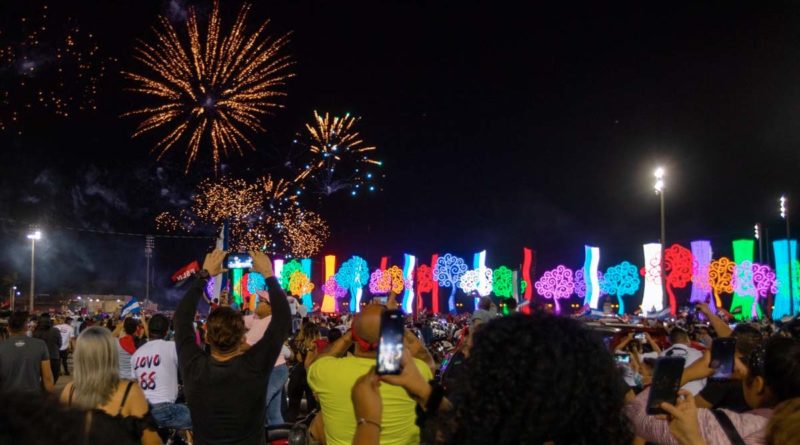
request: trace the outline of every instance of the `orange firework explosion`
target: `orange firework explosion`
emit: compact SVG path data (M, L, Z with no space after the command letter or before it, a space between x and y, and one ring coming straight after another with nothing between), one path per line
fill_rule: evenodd
M159 104L124 114L143 117L133 137L164 127L170 130L154 147L159 159L180 141L188 141L186 172L197 158L203 140L210 140L214 170L218 169L221 155L226 156L233 150L241 154L243 145L255 148L243 129L254 132L265 131L260 122L261 117L271 114L272 109L282 107L273 100L286 94L281 90L288 78L294 76L287 71L291 63L289 57L280 53L288 41L288 35L273 38L261 36L268 22L264 23L250 36L245 33L245 21L251 6L247 4L242 7L229 35L220 36L219 2L215 0L204 42L198 27L197 12L191 7L187 20L188 45L183 42L167 17L159 17L160 29L155 29L157 40L155 44L142 43L135 49L137 58L150 72L146 75L126 72L122 74L134 84L129 90L157 99Z

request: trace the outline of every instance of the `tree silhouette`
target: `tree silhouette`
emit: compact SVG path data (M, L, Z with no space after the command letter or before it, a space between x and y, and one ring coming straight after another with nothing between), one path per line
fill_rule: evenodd
M300 296L309 293L313 290L315 286L309 279L307 275L301 271L296 271L291 274L288 287L291 295Z
M358 256L353 256L342 264L335 276L336 280L341 287L349 290L351 296L350 301L350 311L359 312L363 286L369 283L370 274L367 263L364 259Z
M735 272L736 264L727 257L722 257L710 263L708 276L710 285L713 291L717 307L721 309L722 305L720 293L733 293L733 279Z
M421 294L424 293L432 292L435 285L439 285L433 280L433 271L427 264L423 264L416 268L415 274L415 278L417 297L417 307L420 311L424 307Z
M290 283L291 277L294 273L298 271L302 272L302 266L300 262L296 260L292 260L285 264L281 272L280 280L281 286L284 290L290 290ZM298 293L297 296L301 296Z
M603 291L610 295L615 295L618 299L619 304L618 313L622 315L625 311L624 296L629 295L634 295L638 290L640 286L640 281L638 271L636 266L626 261L623 261L617 265L609 267L604 274L604 278L600 285Z
M664 251L665 286L669 297L670 312L674 316L677 312L677 300L673 290L675 288L684 288L691 282L692 278L694 258L690 250L678 244L674 244Z
M467 272L468 268L466 264L462 258L452 255L448 253L438 258L433 273L434 279L443 287L451 287L451 293L448 300L448 308L451 313L455 311L455 298L456 288L460 282L461 277Z
M501 266L493 270L493 291L496 296L506 298L512 297L513 293L513 271L505 266Z
M572 295L574 288L573 272L568 268L560 264L554 269L546 271L534 285L538 294L554 301L556 313L560 313L561 309L558 300L568 298Z

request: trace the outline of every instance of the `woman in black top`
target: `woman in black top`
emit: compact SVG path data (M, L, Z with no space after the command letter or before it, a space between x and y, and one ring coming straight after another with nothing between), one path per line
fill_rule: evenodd
M52 320L48 315L43 315L39 317L35 330L32 335L36 338L43 340L47 346L53 377L54 384L59 377L60 367L60 356L61 336L60 331L53 326Z
M216 250L206 256L201 273L181 301L175 313L175 339L186 398L191 412L195 445L215 444L263 445L265 441L266 391L270 374L290 329L291 323L290 309L285 295L273 273L271 260L261 252L250 252L253 262L253 270L265 276L272 307L272 319L263 337L248 349L244 340L245 329L241 314L228 307L220 307L211 313L206 322L206 339L211 348L211 354L206 353L197 346L192 325L198 302L202 298L208 277L222 274L222 263L227 252Z
M317 325L311 322L308 322L303 325L299 334L290 344L295 363L290 372L288 387L288 399L289 397L288 409L286 418L290 421L296 420L300 413L300 409L303 396L305 394L308 412L314 411L317 405L310 387L307 382L306 365L310 356L313 356L317 351L317 341L320 337L319 329Z

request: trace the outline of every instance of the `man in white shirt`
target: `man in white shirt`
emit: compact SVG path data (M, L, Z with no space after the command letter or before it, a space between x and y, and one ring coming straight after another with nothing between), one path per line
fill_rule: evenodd
M163 428L188 429L192 427L190 412L186 404L175 404L178 394L178 359L175 342L163 340L169 330L170 321L164 315L156 314L150 320L148 324L150 340L135 351L131 358L131 377L140 385L151 408L151 413L158 426Z
M703 357L703 353L698 350L691 347L691 341L688 334L685 330L676 327L671 330L669 334L669 339L672 346L659 354L660 357L672 356L673 357L685 357L685 368L688 367L697 360ZM701 379L690 382L683 386L682 389L689 391L696 396L706 385L706 379Z
M64 371L64 375L69 376L70 374L68 367L68 359L69 351L72 349L75 336L75 330L71 324L72 322L72 318L68 317L58 324L54 326L61 334L61 345L59 350L61 363Z
M285 354L281 353L278 357L270 376L267 389L267 418L264 426L273 426L283 424L284 422L281 409L281 399L283 392L283 388L288 379L288 371ZM270 323L272 313L269 301L269 294L265 291L257 291L258 300L254 315L248 315L244 317L245 326L248 330L245 337L247 344L251 346L258 342L262 338Z

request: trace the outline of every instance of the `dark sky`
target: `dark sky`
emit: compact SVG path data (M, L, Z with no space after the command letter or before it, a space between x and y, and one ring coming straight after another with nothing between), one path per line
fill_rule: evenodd
M652 189L652 170L660 163L667 167L667 236L670 243L711 238L716 252L729 254L731 239L751 236L754 222L763 221L778 235L777 198L782 191L800 197L797 177L800 135L800 5L785 2L753 3L643 2L613 5L515 6L494 2L291 1L256 2L250 17L251 26L271 17L271 33L293 32L288 49L296 61L283 111L263 122L269 133L256 137L259 152L228 162L227 171L238 174L271 170L275 156L316 109L363 116L362 135L379 148L387 176L382 193L362 198L334 197L317 208L331 223L332 236L327 250L343 256L361 254L374 264L382 254L401 262L403 251L425 256L448 251L466 256L485 247L490 265L519 263L523 244L537 249L542 267L581 264L585 242L603 248L603 268L625 259L641 264L641 244L658 239L658 200ZM102 2L54 2L49 6L53 17L72 17L96 35L104 55L115 58L97 96L98 110L58 120L37 112L22 122L22 136L10 131L1 134L0 216L16 220L4 224L1 270L27 281L28 254L22 233L28 223L142 233L153 231L154 214L180 202L203 172L183 178L180 154L158 164L147 152L155 138L129 139L137 121L118 118L139 99L124 91L119 70L137 68L131 57L136 38L150 40L157 14L170 12L171 1L116 1ZM138 291L143 268L140 239L52 229L43 245L42 285L47 289ZM158 265L161 278L204 251L205 241L166 241L159 244ZM42 2L28 1L0 5L4 30ZM227 27L241 2L222 1L222 12ZM188 1L204 10L211 9L208 1Z

